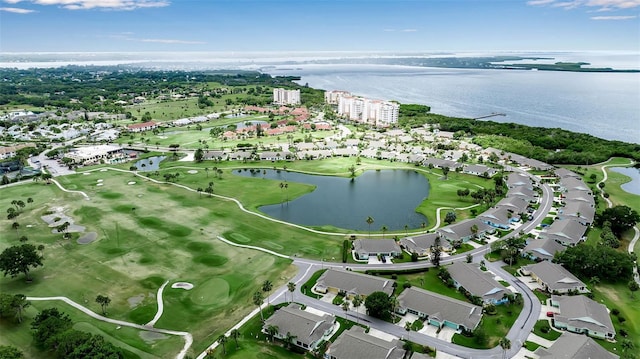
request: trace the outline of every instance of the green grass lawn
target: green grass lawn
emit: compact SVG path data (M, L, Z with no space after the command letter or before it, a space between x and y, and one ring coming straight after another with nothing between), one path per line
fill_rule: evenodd
M538 320L534 326L533 333L545 339L553 341L560 337L562 333L557 331L550 327L549 322L546 320ZM543 328L547 328L548 329L547 333L543 333Z
M533 352L534 351L542 345L533 342L527 341L526 341L524 345L524 347L528 350Z
M489 315L485 314L479 326L487 334L487 342L483 345L476 343L475 338L471 337L466 337L460 334L454 334L452 341L453 343L472 348L483 349L487 349L492 348L498 345L500 339L504 338L522 310L523 305L510 304L512 305L504 305L496 306L496 315Z
M245 223L237 220L242 215L232 203L205 199L171 186L150 184L129 174L97 171L87 175L80 174L58 178L69 189L85 190L92 200L84 200L79 195L61 192L55 185L27 184L3 189L3 203L8 207L12 199L34 199L16 220L20 224L19 233L28 237L30 243L44 245L44 267L32 271L34 282L28 285L22 276L0 278L0 291L11 293L22 293L29 296L66 296L99 312L99 306L94 301L97 294L108 295L112 300L109 309L110 317L143 324L152 319L156 309L155 293L164 280L192 282L196 287L191 291L167 288L165 292L165 312L156 327L190 331L194 336L194 353L206 347L216 335L229 328L254 307L250 297L265 279L271 279L275 288L286 283L295 273L289 261L259 252L232 247L214 238L222 233L237 234L239 238L255 238L249 229L262 226L261 232L272 232L262 223ZM64 240L60 234L53 234L40 218L47 210L60 207L79 224L98 234L97 242L81 246L72 240ZM153 350L140 344L142 340L126 337L123 342L153 355ZM1 249L18 243L15 237L2 235L0 239ZM0 225L2 233L13 233L10 220L2 219ZM28 326L21 326L16 338L29 338ZM92 324L116 339L115 329ZM283 232L277 231L265 237L276 243ZM0 342L4 342L8 332L3 325L0 329ZM180 344L157 353L178 352ZM21 348L30 346L25 341L15 340ZM103 186L95 186L101 178Z
M408 274L393 274L389 273L380 276L391 279L391 278L396 277L396 281L398 284L394 294L399 295L404 289L401 284L407 282L415 287L424 289L463 301L468 301L465 296L454 288L447 287L437 275L439 270L433 268L424 272Z
M327 270L323 269L314 273L306 283L301 287L301 291L306 295L313 298L317 299L321 297L321 296L314 293L311 290L315 285L320 276Z

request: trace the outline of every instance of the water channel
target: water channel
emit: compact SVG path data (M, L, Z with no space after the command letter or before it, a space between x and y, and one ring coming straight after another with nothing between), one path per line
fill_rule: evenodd
M631 181L621 185L621 188L625 191L632 194L640 195L640 169L632 167L612 167L611 170L618 173L622 174L631 178Z
M248 170L234 170L234 174L250 177L270 179L285 182L296 182L315 185L316 190L286 203L263 206L258 210L272 217L292 223L308 226L323 226L328 225L344 229L368 231L370 226L366 221L369 216L375 220L371 227L371 231L380 231L383 225L389 230L402 230L407 226L412 229L428 225L426 217L414 211L429 194L429 182L423 175L411 170L393 170L367 171L353 180L341 177L313 175L290 172L269 170L263 175L262 170L257 170L252 173ZM284 200L287 192L283 192Z

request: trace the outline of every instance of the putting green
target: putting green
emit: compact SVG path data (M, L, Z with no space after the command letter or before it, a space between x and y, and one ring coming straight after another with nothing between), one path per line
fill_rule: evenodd
M318 249L313 247L308 247L308 246L306 247L301 247L300 249L303 253L312 254L318 255L322 252Z
M205 255L200 255L193 258L193 262L195 263L199 263L210 267L216 267L224 265L228 260L228 258L223 256L215 255L203 254Z
M228 236L232 239L237 242L244 243L248 243L252 240L243 235L239 233L232 233Z
M230 299L229 294L229 285L227 281L221 278L212 278L199 285L196 285L191 292L190 298L193 303L197 305L211 305L222 306L228 303Z

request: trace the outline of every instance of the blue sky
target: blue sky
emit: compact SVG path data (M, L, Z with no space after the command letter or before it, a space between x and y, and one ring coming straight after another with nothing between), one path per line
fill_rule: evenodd
M0 52L46 51L292 51L501 51L607 51L611 50L640 51L640 0L288 0L0 0Z

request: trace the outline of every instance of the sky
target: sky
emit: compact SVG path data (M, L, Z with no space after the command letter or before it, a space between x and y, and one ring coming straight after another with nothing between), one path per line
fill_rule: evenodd
M85 52L210 51L375 51L398 52L450 51L640 51L640 0L273 0L0 0L0 52Z

